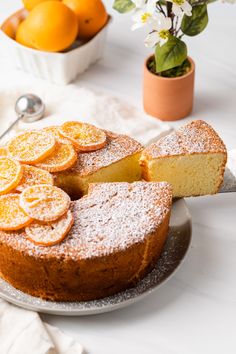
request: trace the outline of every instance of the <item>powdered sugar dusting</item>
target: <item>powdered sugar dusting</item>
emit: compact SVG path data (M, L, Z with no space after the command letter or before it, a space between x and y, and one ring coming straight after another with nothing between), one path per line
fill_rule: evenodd
M107 136L107 142L105 146L101 149L91 152L79 153L77 162L74 167L67 172L70 173L72 171L80 174L81 176L93 173L104 167L108 166L128 156L142 151L142 145L133 139L125 135L120 135L109 132L106 132Z
M175 132L162 138L156 143L154 143L148 147L144 150L144 155L149 155L153 158L160 156L179 155L184 153L184 149L181 145L181 141L179 135Z
M27 165L23 165L23 175L20 182L16 188L17 191L22 192L25 188L38 184L48 184L53 185L54 183L53 176L48 172L42 169L40 169L36 167Z
M223 142L213 128L203 121L197 120L198 121L193 121L186 125L182 127L177 131L161 139L156 143L153 144L146 148L143 155L152 158L156 158L164 156L179 155L185 154L200 153L205 153L209 152L216 153L226 153L226 148Z
M10 158L6 157L0 157L0 194L3 194L11 190L15 187L16 187L19 182L21 178L23 173L23 169L19 163L19 162Z
M32 218L41 221L45 222L57 220L61 216L69 209L70 203L70 197L61 189L57 187L45 184L40 184L26 188L20 195L20 205L23 210Z
M62 241L66 236L70 229L73 224L73 217L71 211L69 211L57 220L53 222L47 223L41 223L36 221L31 224L27 227L25 229L26 234L30 241L46 246L51 246Z
M42 159L51 153L54 149L56 144L56 140L53 136L42 131L27 131L12 138L8 144L8 151L11 156L17 160L24 163L33 163Z
M0 228L5 229L15 229L23 227L28 224L31 220L31 218L20 208L19 203L19 195L13 193L11 194L4 195L0 197Z
M36 257L54 256L78 260L79 259L90 258L109 254L119 250L125 249L133 244L143 241L147 236L158 228L171 208L171 190L169 184L165 182L152 182L154 183L136 182L131 184L125 183L108 183L93 185L89 195L84 197L77 201L72 203L71 209L74 217L74 224L68 235L62 243L48 248L37 246L26 239L24 233L0 233L0 240L9 244L16 248Z
M181 263L188 249L191 237L191 224L190 219L184 228L178 227L170 227L169 234L161 255L152 271L134 287L121 292L112 296L97 300L81 302L56 302L43 300L39 298L28 295L14 288L4 280L0 279L0 292L2 297L13 302L23 307L47 313L66 315L85 315L94 313L101 313L105 311L110 311L127 305L142 298L145 294L149 294L163 282L169 278Z
M227 152L223 142L218 135L211 126L210 126L205 122L200 120L198 121L194 121L179 129L179 135L181 136L182 144L187 152L192 153L217 152Z

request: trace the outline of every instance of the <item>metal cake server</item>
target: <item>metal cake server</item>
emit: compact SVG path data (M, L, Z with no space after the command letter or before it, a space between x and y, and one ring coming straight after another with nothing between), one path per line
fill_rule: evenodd
M236 177L231 171L227 166L224 174L224 178L222 186L219 192L220 193L236 192Z

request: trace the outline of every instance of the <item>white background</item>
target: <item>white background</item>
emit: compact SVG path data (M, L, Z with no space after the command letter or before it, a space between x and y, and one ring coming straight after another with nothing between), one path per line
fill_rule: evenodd
M236 354L236 348L236 211L236 194L187 199L193 220L193 239L190 251L185 262L173 278L153 294L140 302L117 312L95 316L79 318L59 317L42 315L44 320L59 327L79 340L90 354L142 354L146 353L175 354ZM190 119L204 119L216 128L229 148L236 148L236 6L220 3L209 5L209 25L203 34L188 40L190 54L196 62L196 84L195 107ZM77 85L84 85L107 90L124 97L142 109L142 67L144 59L149 53L143 45L144 31L130 32L131 21L129 15L119 15L111 9L112 1L106 0L105 2L110 13L113 17L104 58L76 81ZM8 1L0 0L0 14L1 20L20 6L20 1L14 0ZM11 76L15 75L18 84L29 75L15 72L11 68ZM2 77L8 75L6 67L0 66L0 85ZM178 126L188 120L185 120L171 125ZM0 57L3 55L0 44Z

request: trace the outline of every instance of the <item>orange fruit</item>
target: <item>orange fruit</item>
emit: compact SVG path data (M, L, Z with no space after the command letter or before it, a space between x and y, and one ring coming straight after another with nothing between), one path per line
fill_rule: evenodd
M7 157L1 157L0 160L0 194L5 194L9 192L15 188L19 183L22 177L23 171L23 169L19 162Z
M32 220L22 209L19 204L19 194L6 194L8 195L1 196L0 199L0 230L4 230L8 231L13 230L18 230L30 224Z
M1 27L2 31L9 37L12 39L15 39L15 28L12 23L13 22L8 20L4 22Z
M31 164L35 164L41 161L51 154L54 150L56 146L56 141L54 137L42 131L27 131L11 139L8 145L8 151L11 156L17 160L23 163Z
M32 39L29 31L28 30L26 20L23 20L19 25L16 31L15 40L19 43L25 46L30 48L34 48L32 44Z
M7 148L3 146L0 146L0 157L7 156L8 154Z
M57 172L66 170L73 166L77 159L77 154L72 144L70 143L66 143L58 142L55 150L53 154L48 157L40 163L37 166L50 172Z
M27 188L21 193L20 198L20 206L30 217L39 221L47 222L56 220L68 211L70 204L70 198L64 191L57 187L49 185L35 185Z
M73 10L76 15L78 19L79 25L79 33L78 37L82 39L88 39L94 36L104 27L108 20L108 15L104 6L101 0L63 0L63 3Z
M43 2L48 1L50 0L22 0L24 7L29 11L30 11L37 5ZM56 1L62 1L60 0L53 0Z
M62 136L70 140L77 149L81 151L92 151L100 149L104 147L106 143L106 135L104 131L90 124L78 122L74 121L75 122L67 122L62 125L59 131Z
M51 246L56 244L62 241L66 236L70 230L73 224L74 220L71 212L69 211L57 220L50 223L34 222L25 229L26 236L29 240L38 245L47 246Z
M23 165L23 175L16 189L17 192L21 192L25 189L31 186L38 184L47 184L52 185L54 184L54 180L52 175L48 172L42 169L32 166L27 165Z
M45 51L56 52L61 51L69 47L73 43L77 36L78 32L78 21L74 12L61 2L59 1L45 1L33 8L24 22L24 27L18 35L16 39L29 45L39 50Z

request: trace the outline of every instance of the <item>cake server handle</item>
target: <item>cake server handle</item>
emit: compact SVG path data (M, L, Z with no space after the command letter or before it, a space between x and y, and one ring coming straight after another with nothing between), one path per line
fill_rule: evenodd
M223 183L219 193L223 193L236 192L236 149L232 150L231 149L228 153L228 158L227 165L225 171Z
M223 193L236 192L236 176L233 174L232 173L230 169L226 167L225 174L224 173L224 178L222 186L219 192L219 193Z

